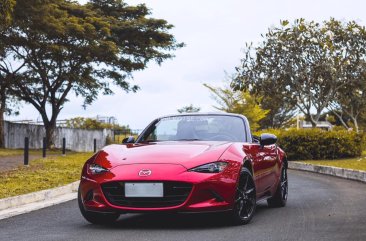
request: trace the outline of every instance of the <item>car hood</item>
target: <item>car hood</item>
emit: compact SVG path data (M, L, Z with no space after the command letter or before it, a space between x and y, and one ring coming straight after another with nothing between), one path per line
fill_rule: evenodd
M208 142L200 141L192 141L172 142L161 142L145 144L112 145L104 147L97 155L96 162L102 166L109 169L120 165L143 164L174 164L181 165L188 169L206 163L217 161L224 152L232 143L230 142L224 142L212 141Z

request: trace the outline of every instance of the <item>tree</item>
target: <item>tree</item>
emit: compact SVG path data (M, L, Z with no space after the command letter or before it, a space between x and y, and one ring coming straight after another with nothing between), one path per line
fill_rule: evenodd
M0 0L0 28L2 28L6 26L11 23L13 9L16 3L16 0Z
M199 107L195 107L191 104L188 106L186 106L181 108L177 110L180 113L193 113L198 112L202 109Z
M347 129L349 128L348 124L350 119L348 116L344 115L340 116L342 117L341 119L339 115L338 117L333 111L328 110L323 113L322 114L319 120L322 121L327 121L333 125L333 126L346 127ZM307 121L306 118L305 121Z
M361 81L357 80L351 84L346 86L341 92L336 95L334 100L330 102L329 107L333 114L337 116L340 121L345 128L348 129L352 126L343 119L348 117L352 122L354 128L357 133L359 132L359 119L363 117L360 115L366 111L366 82L364 77Z
M328 27L333 32L337 34L337 38L334 39L333 44L342 51L339 55L343 57L345 64L339 71L343 73L348 82L346 86L341 87L330 103L328 107L341 121L344 127L348 129L350 127L347 123L343 121L343 116L349 117L351 120L356 132L359 132L359 126L358 121L362 112L366 111L366 52L365 48L366 44L366 31L364 26L361 26L354 22L350 22L345 26L336 21L332 23L328 23Z
M361 113L360 116L360 121L359 121L361 129L362 129L364 133L366 129L366 111L365 111Z
M210 90L213 95L213 99L217 102L218 106L214 106L216 109L230 113L234 113L241 114L247 117L251 125L251 130L256 130L260 128L259 122L264 118L265 118L269 111L262 109L257 99L251 96L248 92L242 91L235 91L230 88L213 87L207 84L203 85Z
M11 90L16 79L16 74L18 69L14 70L6 68L7 66L3 64L6 63L0 54L0 147L4 148L5 143L4 138L4 114L10 115L14 114L17 115L18 113L17 109L18 99L10 94Z
M271 89L267 91L256 95L262 97L256 97L257 100L260 100L260 106L264 109L269 111L265 117L259 122L260 126L264 129L271 128L283 128L289 125L292 121L295 115L296 108L294 103L283 100L285 99L275 91L271 91L274 89Z
M285 102L295 105L311 122L314 127L321 115L336 95L342 95L345 88L349 88L354 79L353 77L355 69L361 70L360 65L363 60L358 58L365 55L364 51L359 48L353 48L349 46L349 33L352 32L359 37L354 41L366 39L364 27L359 26L353 21L345 24L334 19L326 20L322 25L313 21L307 22L303 19L297 19L291 27L288 21L282 21L280 27L270 29L263 37L263 43L259 46L247 45L241 64L237 69L238 73L233 84L234 89L248 90L252 93L265 93L271 87L270 95L275 92L277 96L281 96Z
M161 19L149 18L150 12L145 5L130 6L119 0L93 0L84 5L72 1L60 0L17 0L13 13L13 19L10 27L1 36L0 42L4 43L11 51L11 55L19 62L24 62L25 66L19 72L20 79L12 93L26 102L32 104L39 112L45 125L48 148L54 144L54 133L57 118L64 105L68 100L68 95L72 92L84 98L84 107L92 103L100 94L111 95L115 86L119 87L128 92L138 90L138 86L130 84L129 80L132 76L133 71L145 69L150 61L156 61L159 65L165 60L174 56L170 52L184 45L176 42L173 35L167 33L173 26Z
M11 95L10 91L13 86L15 81L17 78L17 72L22 68L23 64L12 64L11 60L13 56L9 52L9 48L0 40L0 147L4 147L4 114L17 114L16 108L17 106L17 98ZM2 34L11 23L13 9L15 5L15 0L0 0L0 33Z
M65 126L69 128L87 129L91 130L96 129L110 129L122 131L129 132L131 131L129 127L127 126L122 126L117 124L103 123L93 118L76 117L66 120Z

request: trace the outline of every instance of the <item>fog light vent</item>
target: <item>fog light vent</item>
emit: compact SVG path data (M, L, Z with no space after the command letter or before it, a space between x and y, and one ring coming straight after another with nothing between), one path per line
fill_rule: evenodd
M91 191L88 191L87 195L86 193L85 201L89 201L93 200L93 190L89 190Z

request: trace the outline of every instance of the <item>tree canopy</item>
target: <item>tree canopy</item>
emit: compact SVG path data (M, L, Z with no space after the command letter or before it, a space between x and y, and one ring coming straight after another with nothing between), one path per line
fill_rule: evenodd
M12 94L31 104L39 111L46 129L48 143L51 147L53 140L53 133L58 115L66 102L71 92L84 98L84 106L91 104L101 94L108 95L113 94L113 88L118 87L126 91L138 91L138 86L131 84L132 72L145 69L150 61L154 61L160 64L165 60L174 57L172 52L184 44L177 43L173 35L168 32L173 27L164 20L148 17L152 12L143 4L131 6L120 0L93 0L83 5L76 2L63 0L17 0L14 8L10 27L2 31L0 41L5 47L7 53L2 60L14 59L21 67L17 74L17 82L13 85Z
M130 130L129 126L124 126L116 124L104 123L101 122L96 119L92 118L78 117L77 117L66 120L65 126L69 128L87 129L91 130L96 129L110 129L122 131L130 131Z
M2 28L6 26L11 23L13 9L15 5L16 1L17 0L1 0L0 3L0 28Z
M314 21L307 22L303 19L297 19L292 25L287 21L282 21L280 27L271 28L263 37L261 44L257 46L247 45L241 64L237 69L237 76L231 85L236 89L247 90L253 94L270 95L281 97L286 103L293 105L307 117L315 126L321 115L328 108L335 107L333 111L341 111L354 116L356 122L357 116L346 110L349 106L346 96L352 96L361 101L366 90L363 86L365 82L365 63L366 55L365 48L366 34L365 27L358 24L354 21L344 23L335 19L331 19L320 24Z
M213 87L207 84L203 84L211 91L213 99L215 100L218 105L213 107L217 109L224 112L241 114L247 117L250 123L250 126L253 131L258 130L260 126L259 123L263 118L265 118L269 111L262 109L257 99L252 96L247 92L243 91L235 91L229 87L227 88Z
M202 109L200 107L196 107L192 105L194 104L190 104L189 106L185 106L179 109L177 109L178 113L193 113L198 112Z
M4 113L11 114L17 113L16 109L17 105L17 98L11 95L9 91L16 78L15 76L19 69L19 66L14 66L9 62L12 60L8 55L8 47L0 40L0 147L4 147L4 133L3 129ZM0 32L2 33L10 25L12 18L13 9L15 5L16 0L0 0Z

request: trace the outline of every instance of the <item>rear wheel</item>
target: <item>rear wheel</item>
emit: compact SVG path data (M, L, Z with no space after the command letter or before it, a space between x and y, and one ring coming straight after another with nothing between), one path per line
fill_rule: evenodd
M281 172L281 176L280 181L277 188L275 195L271 198L268 199L267 202L270 207L283 207L286 205L288 193L288 181L287 170L284 166Z
M89 222L93 224L103 224L101 225L111 224L113 223L119 218L120 214L118 213L104 213L92 212L85 210L84 205L83 206L81 195L80 188L79 186L78 195L78 203L80 211L83 217Z
M233 221L237 224L245 224L249 223L253 216L255 211L256 205L256 193L254 181L251 173L247 168L243 167L241 171L239 181L236 192L234 209L233 209L231 214Z

